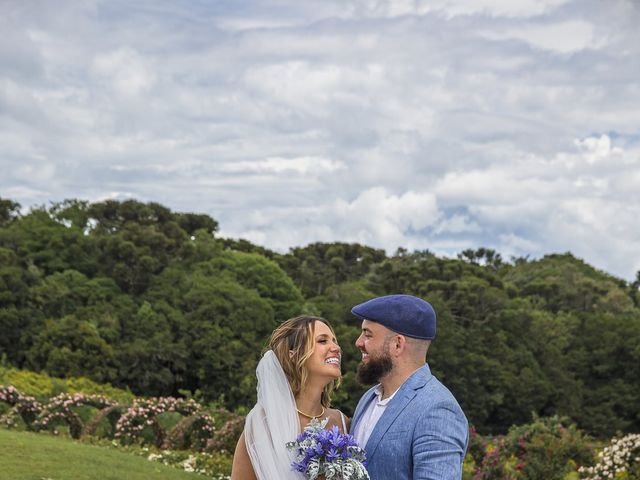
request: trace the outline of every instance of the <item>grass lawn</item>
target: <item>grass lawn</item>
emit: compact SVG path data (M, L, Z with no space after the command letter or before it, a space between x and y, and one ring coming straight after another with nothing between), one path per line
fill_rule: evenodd
M0 429L0 480L146 480L151 479L182 480L194 480L205 477L171 468L135 455L113 449L80 443L66 438L59 438L46 435Z

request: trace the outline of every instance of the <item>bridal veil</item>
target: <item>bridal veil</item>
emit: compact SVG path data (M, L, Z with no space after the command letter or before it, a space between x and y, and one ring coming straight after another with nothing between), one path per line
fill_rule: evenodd
M291 470L291 464L294 460L294 455L286 449L286 443L295 440L300 431L300 425L291 388L283 370L274 352L270 350L264 354L257 367L257 403L247 416L245 426L245 440L248 453L257 478L261 480L298 480L306 478L301 474Z

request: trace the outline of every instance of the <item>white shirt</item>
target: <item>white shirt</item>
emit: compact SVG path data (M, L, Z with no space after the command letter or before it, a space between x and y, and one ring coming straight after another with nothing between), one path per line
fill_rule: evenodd
M370 403L367 408L363 413L361 419L358 423L354 436L360 447L364 448L372 432L385 410L388 404L396 394L398 390L382 401L383 388L380 384L376 386L374 391L377 396L377 400Z

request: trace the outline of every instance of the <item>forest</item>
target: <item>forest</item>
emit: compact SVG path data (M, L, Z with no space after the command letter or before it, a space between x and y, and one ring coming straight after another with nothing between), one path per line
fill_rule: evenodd
M255 367L271 331L283 320L302 313L319 315L332 321L343 350L343 384L334 397L334 405L351 414L364 388L354 380L360 355L354 345L361 323L349 312L353 305L381 294L404 293L420 296L433 304L438 316L438 333L427 357L433 372L455 394L476 432L488 435L506 433L511 426L554 415L570 418L580 429L599 438L640 430L640 271L632 283L600 271L569 253L551 253L539 259L503 257L494 250L483 248L461 251L456 258L444 258L427 250L410 252L400 247L393 255L365 245L341 243L315 243L280 254L246 241L219 237L217 220L205 214L175 212L157 203L111 200L93 203L76 199L25 210L17 202L0 197L0 360L4 366L41 372L58 377L85 377L145 396L184 396L218 404L233 411L244 413L255 400Z

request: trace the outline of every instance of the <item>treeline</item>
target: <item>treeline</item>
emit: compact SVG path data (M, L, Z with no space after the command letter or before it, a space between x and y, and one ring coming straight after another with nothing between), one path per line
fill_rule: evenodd
M95 203L71 200L47 207L35 207L24 215L16 202L0 198L0 355L4 364L60 376L81 376L127 388L140 395L166 396L188 391L205 401L216 401L231 409L251 406L255 397L255 366L270 332L280 321L303 312L324 316L334 323L344 351L344 382L333 403L351 413L363 389L353 379L360 356L353 345L360 323L349 313L352 306L373 296L394 293L411 293L432 301L438 313L438 336L429 353L430 367L457 396L472 424L482 433L504 433L511 425L527 423L535 416L564 415L595 436L607 437L617 432L640 431L640 275L632 284L597 270L570 254L550 255L534 262L524 258L505 260L492 249L465 250L455 259L441 258L427 251L410 252L400 249L393 255L360 244L318 243L279 254L247 242L217 237L218 223L208 215L175 212L157 203L107 201Z

